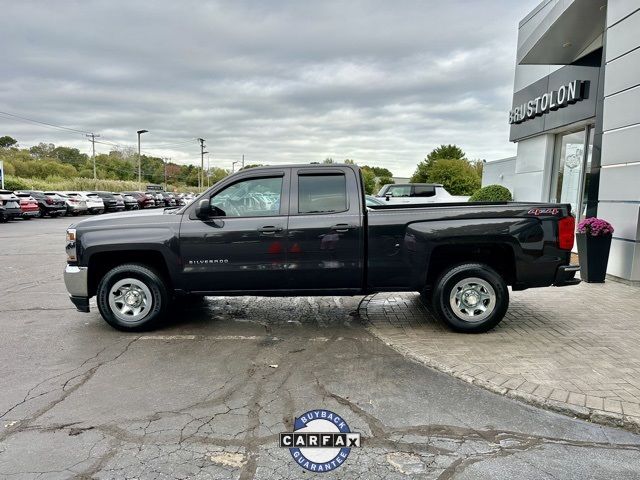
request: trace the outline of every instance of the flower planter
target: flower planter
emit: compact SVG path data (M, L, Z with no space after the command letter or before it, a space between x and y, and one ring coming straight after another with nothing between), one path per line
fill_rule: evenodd
M579 256L581 279L589 283L603 283L605 279L610 248L612 239L612 235L608 235L594 236L583 233L576 233L576 239Z

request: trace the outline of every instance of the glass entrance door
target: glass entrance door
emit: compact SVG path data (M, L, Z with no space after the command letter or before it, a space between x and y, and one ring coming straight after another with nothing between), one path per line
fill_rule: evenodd
M585 172L589 172L590 168L591 152L593 142L592 127L588 126L580 131L557 134L554 156L554 166L550 197L551 202L571 204L572 211L579 221L585 213L586 202L583 196L585 192Z

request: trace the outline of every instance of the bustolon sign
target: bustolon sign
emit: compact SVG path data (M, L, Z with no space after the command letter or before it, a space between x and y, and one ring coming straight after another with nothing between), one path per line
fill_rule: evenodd
M585 93L588 85L588 81L578 80L574 80L561 86L556 90L545 93L518 106L513 108L509 113L509 124L518 124L528 120L559 109L575 103L585 98Z

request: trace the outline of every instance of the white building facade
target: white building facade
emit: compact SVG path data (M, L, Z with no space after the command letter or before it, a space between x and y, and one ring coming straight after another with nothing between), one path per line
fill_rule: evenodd
M512 109L509 113L510 140L517 143L517 157L502 174L512 191L516 200L570 203L577 218L597 216L611 222L615 229L609 262L608 274L636 282L640 281L640 0L544 0L520 22ZM500 168L497 164L491 171L494 176Z

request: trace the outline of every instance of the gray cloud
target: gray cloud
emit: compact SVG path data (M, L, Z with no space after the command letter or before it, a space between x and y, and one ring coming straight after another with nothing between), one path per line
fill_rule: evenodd
M512 154L516 148L508 142L506 114L511 102L517 23L537 2L487 1L322 1L137 2L111 1L56 2L26 1L7 4L0 38L4 53L0 68L0 110L101 134L106 141L133 146L137 128L149 129L143 144L146 151L184 162L197 161L197 143L162 148L194 137L206 137L213 164L227 168L244 153L248 161L265 163L321 161L325 156L390 167L397 175L408 175L429 150L441 143L457 143L473 158L493 159ZM81 136L0 118L0 134L13 135L25 146L42 141L72 145L89 152L88 142ZM99 151L109 151L109 145L100 145Z

